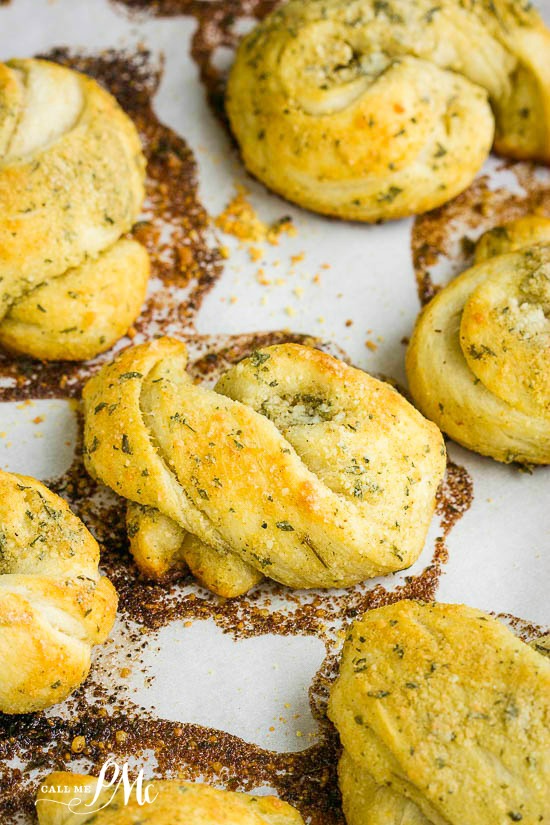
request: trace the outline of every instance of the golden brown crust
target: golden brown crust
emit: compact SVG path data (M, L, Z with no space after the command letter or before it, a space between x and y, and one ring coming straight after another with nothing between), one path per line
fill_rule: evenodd
M43 709L61 701L85 679L90 665L91 646L104 642L114 622L117 598L111 582L98 574L99 550L97 543L63 500L34 479L0 471L0 660L2 664L0 679L0 711L4 713L25 713Z
M147 254L135 241L119 241L137 219L143 199L145 162L136 128L114 99L92 79L61 66L41 60L15 60L0 66L0 276L2 280L0 307L0 341L12 349L41 358L88 358L108 348L125 332L139 313L149 272ZM59 323L48 306L55 304L61 316ZM72 323L60 324L72 316Z
M477 241L474 252L474 263L479 264L495 256L512 252L541 243L550 243L550 219L541 215L531 214L494 228L484 233Z
M149 258L144 248L134 240L122 239L97 257L34 289L13 303L8 313L0 323L0 344L8 350L30 354L41 358L71 360L86 360L109 348L126 333L140 312L145 298L150 268Z
M506 156L550 161L550 34L535 11L524 1L444 0L435 4L430 0L292 0L270 14L242 41L228 82L227 111L247 168L270 188L306 208L343 218L372 221L416 214L446 202L468 186L489 153L496 128L495 148Z
M345 817L348 825L430 825L430 822L414 802L393 790L391 786L378 784L366 769L362 769L358 763L352 760L348 752L344 751L339 761L338 773Z
M407 373L413 397L420 410L458 442L471 449L504 462L550 463L550 244L550 221L535 217L493 230L479 241L478 264L450 283L432 300L419 317L407 354Z
M404 821L396 815L401 811L408 825L465 825L503 825L511 821L532 825L545 821L550 812L550 663L489 615L461 605L426 604L406 601L371 611L353 624L344 648L340 674L330 696L329 715L338 728L346 755L341 766L341 780L348 825L388 825ZM389 817L379 819L385 809Z
M218 790L207 785L182 782L176 780L144 782L144 787L149 785L152 804L138 805L135 787L126 805L123 787L113 796L113 788L105 788L94 805L85 809L94 797L97 781L94 777L63 772L55 772L45 778L38 793L36 803L39 825L74 825L94 822L94 825L133 825L138 822L149 825L304 825L302 817L293 807L273 796L257 796ZM67 806L75 797L80 799L80 804L73 804L70 811ZM67 788L66 791L50 791L49 788ZM81 788L90 789L82 793Z
M86 462L90 472L129 500L154 509L200 540L189 543L183 532L181 548L170 529L165 560L160 549L165 522L157 518L148 552L142 545L152 528L150 521L140 521L140 511L132 507L132 532L139 538L138 561L147 557L147 572L166 573L173 558L183 559L208 587L225 596L245 592L264 575L293 587L342 587L411 565L420 553L434 508L436 490L445 468L445 453L440 433L420 416L394 389L320 351L297 345L274 346L261 350L231 369L211 392L193 384L187 374L185 345L170 339L161 339L125 352L88 382L84 390Z

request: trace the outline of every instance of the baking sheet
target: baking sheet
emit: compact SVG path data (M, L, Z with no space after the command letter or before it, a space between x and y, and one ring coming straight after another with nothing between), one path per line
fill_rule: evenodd
M93 671L83 690L63 705L17 721L0 718L0 822L33 822L30 800L38 779L54 767L96 771L110 753L150 774L204 778L223 787L273 790L300 807L309 823L341 823L334 771L336 740L324 717L324 705L344 627L357 612L403 595L436 596L440 601L464 602L502 616L528 639L547 631L550 511L547 505L550 469L538 468L531 474L491 462L449 443L450 471L424 552L412 569L344 593L294 593L266 582L248 597L224 604L186 578L166 592L140 583L125 552L118 501L85 479L78 464L79 430L77 395L82 377L95 367L47 369L21 361L16 369L4 359L0 366L0 467L45 479L66 496L105 546L105 565L122 592L121 609L111 641L95 653ZM334 221L303 212L271 194L247 176L201 78L197 45L210 48L208 64L223 72L231 58L231 40L252 25L251 15L266 8L261 2L179 2L186 15L130 14L123 4L101 0L15 0L0 7L0 58L48 53L56 47L68 47L73 55L103 56L116 82L156 85L154 108L160 122L186 140L185 161L196 176L181 177L190 192L187 208L218 216L244 185L247 199L265 226L290 216L296 234L281 233L277 241L240 241L193 212L195 223L165 223L153 243L164 244L165 271L153 279L146 321L137 325L136 342L155 331L168 331L188 340L195 373L212 382L220 367L263 342L303 334L347 356L356 365L404 386L404 345L420 307L417 277L443 284L468 262L462 237L473 238L504 217L525 213L535 205L550 213L550 177L546 171L490 159L473 188L454 203L424 218L371 227ZM205 277L174 276L174 248L193 230L201 237L191 246ZM86 737L86 752L74 753L70 746L77 735ZM201 308L188 316L179 310L195 299ZM538 3L550 23L550 0ZM150 218L156 207L148 202L143 218ZM220 23L224 9L234 16Z

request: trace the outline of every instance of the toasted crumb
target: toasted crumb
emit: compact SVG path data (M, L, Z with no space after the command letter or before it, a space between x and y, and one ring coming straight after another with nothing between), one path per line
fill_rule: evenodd
M191 249L187 246L181 246L176 249L178 260L178 264L181 271L183 271L189 267L193 262L193 255Z
M244 242L253 242L266 241L272 245L278 245L280 236L284 234L295 236L297 232L291 217L285 216L279 219L270 225L263 222L246 196L250 193L245 187L238 184L236 193L222 213L215 218L214 222L217 228L225 233L233 236ZM259 260L264 252L256 246L250 252L251 260Z
M85 749L86 745L86 741L85 737L80 735L81 736L77 736L72 740L71 749L73 753L81 753Z
M248 190L238 185L236 194L221 214L216 217L215 224L222 231L244 241L259 241L265 239L268 227L260 220L251 204L247 199Z
M295 237L297 235L297 231L290 216L284 216L269 227L266 236L268 242L273 245L278 245L279 241L279 237L283 234L287 234L291 237Z
M265 275L265 271L262 267L257 271L256 276L257 281L262 285L267 286L268 286L272 283L270 279L268 279Z

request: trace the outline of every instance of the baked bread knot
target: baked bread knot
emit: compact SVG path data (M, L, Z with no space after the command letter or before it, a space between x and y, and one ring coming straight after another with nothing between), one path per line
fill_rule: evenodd
M432 604L404 601L371 611L353 624L345 643L339 675L330 695L329 715L339 732L344 751L338 768L347 825L504 825L511 822L533 825L547 820L550 810L550 661L520 640L500 622L477 610L461 605Z
M407 354L407 372L412 395L419 409L453 439L470 449L501 461L540 464L550 464L550 220L531 216L492 230L479 240L476 255L477 264L442 289L420 314Z
M65 501L34 479L0 471L0 663L0 713L16 714L38 711L60 702L85 680L90 666L91 647L105 641L113 625L118 598L112 584L98 574L99 546L79 519L71 512Z
M0 344L13 351L44 359L85 360L110 347L127 331L141 310L149 274L149 259L143 247L134 240L122 238L137 220L144 195L145 162L136 128L111 95L89 77L44 60L14 60L0 66L0 328Z
M95 825L151 825L265 825L304 825L302 817L295 808L273 796L259 796L219 790L205 785L173 780L144 780L141 801L145 800L144 792L147 787L150 802L141 803L135 784L126 798L123 784L118 789L105 785L93 802L100 781L95 777L64 772L54 772L45 778L37 795L36 804L39 825L74 825L91 822Z
M370 222L421 213L450 200L469 185L487 157L494 140L496 151L508 157L550 161L550 34L528 0L342 0L292 0L266 17L241 43L229 79L226 103L228 115L247 169L271 189L303 207L329 215Z
M319 350L292 344L262 348L226 372L213 391L194 384L186 372L186 348L181 342L166 338L127 350L105 367L85 385L85 456L89 472L130 501L128 525L132 551L140 568L157 579L186 564L208 588L225 597L241 595L265 576L294 588L342 587L410 566L419 557L434 509L436 491L445 469L445 453L441 433L391 387Z

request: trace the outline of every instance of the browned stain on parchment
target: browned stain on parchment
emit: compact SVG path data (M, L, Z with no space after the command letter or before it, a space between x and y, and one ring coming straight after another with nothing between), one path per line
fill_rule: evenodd
M518 184L512 188L504 186L493 188L490 184L490 178L484 175L477 178L465 192L443 206L415 218L411 240L414 267L420 301L424 305L432 298L441 286L434 278L433 269L443 259L451 259L453 274L457 274L471 266L473 259L474 242L485 231L529 214L539 214L550 218L550 172L530 163L500 162L499 171L509 173Z
M191 42L190 54L198 66L201 79L206 88L208 99L216 115L225 122L224 96L227 72L216 64L216 53L221 49L234 51L242 33L238 26L248 19L251 24L262 19L279 4L281 0L190 0L110 0L115 7L124 8L131 14L140 14L153 17L164 17L185 16L192 17L196 22L196 29Z

